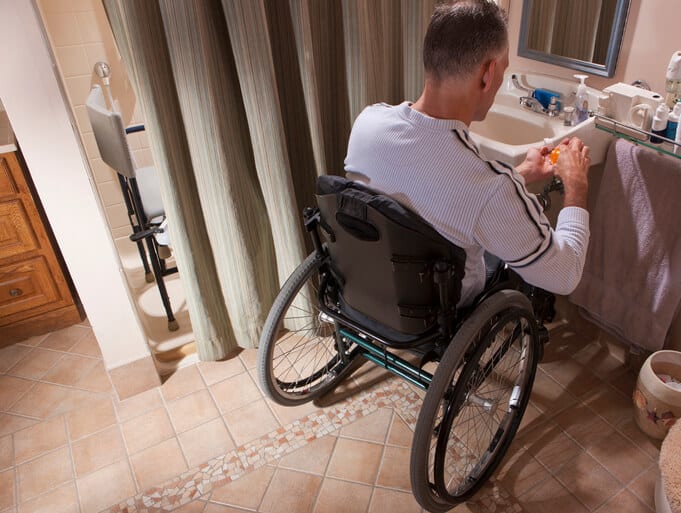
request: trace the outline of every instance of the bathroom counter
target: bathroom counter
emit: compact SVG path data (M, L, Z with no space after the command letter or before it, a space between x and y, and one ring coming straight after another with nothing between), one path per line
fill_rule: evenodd
M15 142L14 134L10 126L9 120L6 111L0 111L0 154L12 152L17 151L17 148Z

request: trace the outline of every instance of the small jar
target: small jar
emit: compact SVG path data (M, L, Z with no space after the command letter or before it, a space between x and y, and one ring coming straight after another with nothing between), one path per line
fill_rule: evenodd
M663 350L654 353L648 357L641 368L633 395L634 409L634 417L637 425L646 434L657 439L664 439L669 429L681 416L681 390L675 385L670 384L669 378L681 383L681 352L669 350Z
M567 106L563 108L564 118L564 125L567 126L573 126L574 124L574 116L575 110L573 106Z

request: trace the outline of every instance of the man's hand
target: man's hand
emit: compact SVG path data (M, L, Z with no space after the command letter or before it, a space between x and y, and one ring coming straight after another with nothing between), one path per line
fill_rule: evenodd
M540 148L531 148L528 152L525 160L516 167L516 171L523 176L524 180L528 184L539 181L544 180L553 176L553 166L550 162L548 157L552 150L547 145Z
M567 141L563 141L559 146L560 150L560 154L556 163L555 170L556 174L560 177L564 185L565 196L564 199L564 206L575 206L587 209L588 173L591 161L589 155L590 149L578 138L574 137Z

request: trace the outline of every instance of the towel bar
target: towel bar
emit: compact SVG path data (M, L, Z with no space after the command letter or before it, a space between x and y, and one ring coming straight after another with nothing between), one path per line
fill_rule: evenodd
M594 115L596 127L615 136L629 141L635 144L647 147L666 155L681 159L681 145L675 141L639 128L638 128L599 114ZM650 137L655 137L664 141L660 144L654 144L649 142Z

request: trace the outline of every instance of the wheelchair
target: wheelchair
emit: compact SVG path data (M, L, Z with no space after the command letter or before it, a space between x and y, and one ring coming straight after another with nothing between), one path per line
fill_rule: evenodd
M443 512L472 497L498 466L517 431L529 399L536 371L548 333L543 324L554 316L554 295L529 285L501 268L471 307L458 308L466 253L439 234L429 224L397 202L362 185L336 176L321 176L317 183L317 208L304 209L304 223L315 249L285 282L270 311L260 339L258 366L260 386L275 403L292 406L310 401L330 391L367 359L426 391L413 436L410 473L413 494L422 507L431 512ZM432 374L423 368L431 362L438 364ZM415 358L401 357L405 351Z

